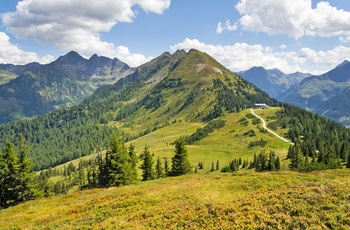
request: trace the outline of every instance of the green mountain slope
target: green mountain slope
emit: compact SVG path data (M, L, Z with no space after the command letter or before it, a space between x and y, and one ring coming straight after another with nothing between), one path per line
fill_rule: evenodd
M44 116L30 120L14 122L0 125L0 135L2 145L8 140L16 143L16 137L21 131L32 147L31 156L34 160L36 169L42 169L54 166L95 152L97 148L105 149L113 132L117 132L118 136L125 142L131 141L162 128L169 127L174 123L182 121L190 127L194 122L203 126L213 119L229 117L252 106L256 103L266 103L271 106L280 104L259 89L228 70L208 55L197 50L192 50L187 53L183 51L178 51L173 54L165 53L151 61L135 69L133 73L120 80L113 85L101 87L94 94L83 101L80 105L58 110ZM281 134L295 141L302 138L305 144L303 150L311 151L310 157L318 150L323 149L325 144L336 145L337 153L342 160L346 159L346 148L339 149L345 142L349 141L349 131L341 126L316 116L304 110L284 105L284 109L268 116L268 120L275 121L268 127L275 130L281 128L287 131ZM247 138L242 134L242 139L236 139L233 145L239 145L246 142ZM215 149L227 149L216 142L217 146L210 148ZM181 135L191 135L189 131ZM251 132L246 129L247 135ZM331 132L332 138L328 138ZM213 141L218 138L214 136Z
M192 50L188 53L181 51L176 52L172 55L165 53L159 57L135 69L135 72L120 80L112 86L102 87L80 105L65 109L55 111L47 115L30 120L13 122L0 126L0 135L3 143L7 140L15 141L15 135L21 131L33 148L31 153L38 169L56 165L91 153L98 146L105 146L109 140L107 136L117 129L122 138L127 141L143 135L165 126L177 119L185 119L189 121L203 122L228 113L237 112L258 102L272 104L276 102L260 90L236 75L233 74L209 56L196 50Z
M0 123L4 123L12 120L42 115L55 109L74 105L80 102L95 91L97 87L107 84L111 84L133 71L132 69L124 63L116 59L111 59L104 57L92 56L89 60L82 58L77 52L70 52L51 63L46 65L40 65L36 63L21 66L5 65L1 66L3 79L7 83L0 86ZM11 76L16 79L9 80Z

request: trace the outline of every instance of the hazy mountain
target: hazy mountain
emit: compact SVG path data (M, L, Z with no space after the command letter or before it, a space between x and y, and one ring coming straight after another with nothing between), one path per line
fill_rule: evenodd
M298 84L292 87L277 97L278 100L292 104L313 111L322 115L340 122L348 126L349 124L345 109L347 102L346 100L349 94L348 91L348 87L350 87L350 64L348 61L344 61L334 69L320 76L313 76L305 79Z
M0 65L0 74L5 84L0 85L0 123L7 122L16 119L41 115L46 113L55 109L73 105L78 103L91 94L101 85L111 84L115 82L133 71L128 65L115 58L111 59L94 55L89 60L82 57L77 53L72 51L65 55L60 57L55 61L49 64L43 65L36 63L20 66L5 64Z
M278 69L271 69L267 70L262 67L254 67L246 71L243 71L236 73L240 76L246 80L252 83L261 89L269 94L270 96L275 98L282 93L294 85L302 81L302 80L311 76L311 74L297 72L292 74L286 74Z

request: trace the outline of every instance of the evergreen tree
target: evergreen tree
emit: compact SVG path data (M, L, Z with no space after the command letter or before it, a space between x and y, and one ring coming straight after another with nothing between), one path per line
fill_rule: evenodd
M157 158L156 167L156 173L157 179L164 177L164 167L163 169L160 157Z
M217 160L216 165L216 170L219 170L219 160Z
M33 165L32 161L27 155L30 150L30 149L25 143L23 135L20 132L19 137L19 145L18 143L19 151L19 172L18 176L19 182L19 194L18 201L20 202L35 198L34 197L35 189L36 186L34 182L34 174L32 171Z
M152 180L154 179L153 162L152 156L147 145L146 144L144 148L143 155L144 155L143 162L140 168L142 169L142 181Z
M280 159L281 158L277 157L275 163L275 168L278 172L281 168L281 166Z
M126 147L125 147L124 143L119 142L117 135L114 132L110 145L110 149L106 152L108 152L106 159L106 163L108 186L120 186L130 184L135 182L134 179L133 167L131 163L130 157Z
M129 156L130 158L130 162L132 167L131 169L132 181L137 181L137 177L138 175L137 170L137 166L138 160L135 150L135 145L131 143L128 149Z
M164 172L165 176L169 176L170 171L169 168L169 163L167 158L165 156L164 161Z
M350 168L350 153L349 151L347 158L347 163L346 168Z
M291 162L290 167L292 170L296 170L302 168L302 167L304 163L304 157L301 150L300 141L298 140L295 144L295 145L292 152L291 153Z
M0 188L1 192L0 191L1 196L0 201L0 209L9 207L18 203L20 195L19 196L20 190L20 182L18 176L20 167L18 161L18 156L16 155L14 146L11 142L7 142L2 159L1 169L2 173Z
M172 159L172 164L171 175L174 176L185 175L183 174L191 173L192 169L189 161L188 158L187 150L185 145L185 141L181 136L180 138L175 140L174 145L175 143L175 154L173 158Z
M212 162L211 170L209 171L213 172L215 170L214 166L214 162Z

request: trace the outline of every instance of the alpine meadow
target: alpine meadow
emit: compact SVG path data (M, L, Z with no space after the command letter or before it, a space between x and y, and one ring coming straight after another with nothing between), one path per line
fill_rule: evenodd
M300 108L273 99L255 86L230 71L206 53L191 48L189 52L180 49L172 54L166 52L152 60L132 70L130 74L111 84L103 85L76 105L55 110L44 115L0 124L0 134L3 148L0 160L0 229L229 229L346 229L350 227L350 132L345 126Z

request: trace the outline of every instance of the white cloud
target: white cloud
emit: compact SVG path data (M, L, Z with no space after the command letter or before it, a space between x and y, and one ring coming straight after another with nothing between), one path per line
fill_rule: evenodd
M227 20L225 23L224 27L221 22L219 22L217 27L216 32L217 34L221 34L224 30L233 31L237 30L238 28L238 27L237 23L236 23L232 25L230 21L231 20Z
M333 7L327 2L319 2L315 8L312 8L312 0L285 0L281 1L271 0L240 0L236 7L237 11L242 15L239 21L240 24L244 30L256 32L263 32L270 35L281 34L285 34L292 37L297 38L305 36L314 36L316 35L324 37L347 35L350 35L350 12Z
M284 44L282 44L281 46L280 44L280 49L286 49L288 47Z
M224 28L223 29L222 25L220 21L217 26L216 32L217 34L221 34L223 32Z
M40 58L33 52L27 52L21 49L14 45L10 42L10 38L4 33L0 31L0 63L22 64L26 64L31 62L48 63L52 61L53 61L54 57L50 55L47 55Z
M116 57L132 66L136 66L145 62L150 59L138 54L132 54L124 47L120 46L116 46L112 43L102 41L100 37L100 32L109 32L118 22L132 22L136 16L134 10L136 5L145 10L143 11L161 14L170 6L170 0L99 0L101 1L91 0L24 0L18 3L15 12L6 13L2 15L3 23L10 32L20 38L34 39L40 42L45 43L53 44L60 50L67 51L74 50L86 57L96 54L112 57Z
M169 47L172 53L179 49L188 50L194 48L207 53L217 60L229 69L233 71L239 71L246 70L254 66L262 66L267 69L277 68L286 73L292 73L297 71L308 72L316 74L319 74L329 70L343 61L350 58L350 47L339 46L327 51L316 51L309 48L302 48L298 51L280 52L274 52L274 49L270 47L265 47L259 44L251 45L244 43L236 43L230 46L212 45L203 43L196 39L191 39L187 38L182 42Z

